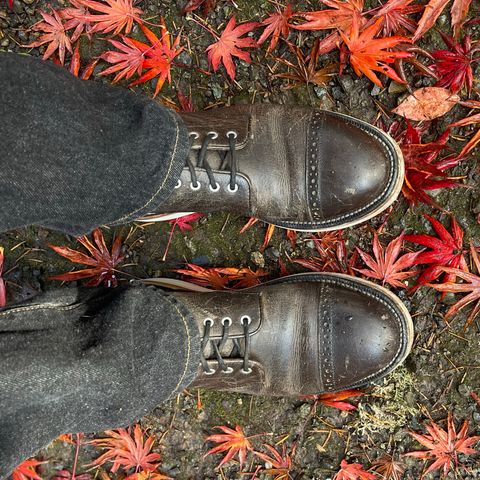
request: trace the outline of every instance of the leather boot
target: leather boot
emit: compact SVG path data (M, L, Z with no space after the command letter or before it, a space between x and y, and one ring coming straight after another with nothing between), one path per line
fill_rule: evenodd
M380 129L346 115L311 108L267 105L239 105L195 113L180 114L190 133L191 148L189 157L174 192L162 208L162 212L202 212L227 211L247 216L252 216L281 227L306 231L324 231L348 227L365 221L378 214L392 203L400 192L404 176L403 157L395 141Z
M401 301L391 292L368 281L340 274L305 273L286 277L252 288L240 291L176 292L172 293L192 312L201 332L201 361L197 376L192 386L259 395L296 396L348 389L381 379L404 361L410 350L413 339L413 326L409 313Z

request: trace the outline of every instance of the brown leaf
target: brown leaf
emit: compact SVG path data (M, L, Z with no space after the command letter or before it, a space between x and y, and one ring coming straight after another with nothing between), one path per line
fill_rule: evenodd
M415 91L408 97L396 108L392 112L411 120L419 121L430 120L444 115L460 101L460 96L451 93L448 89L437 87L425 87Z
M468 13L472 0L454 0L451 10L451 14L454 37L457 38L460 36L460 32Z
M426 6L423 14L419 22L418 21L418 26L413 37L413 42L415 42L419 39L433 26L447 4L451 0L431 0Z

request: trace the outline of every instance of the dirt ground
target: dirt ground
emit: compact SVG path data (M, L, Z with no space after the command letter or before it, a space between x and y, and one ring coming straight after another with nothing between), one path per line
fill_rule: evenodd
M322 405L312 412L312 402L296 399L272 399L205 391L189 390L167 404L161 405L140 423L159 439L156 449L162 456L162 471L177 479L221 479L240 478L238 464L230 462L220 470L216 469L220 456L203 457L209 446L203 441L216 425L241 425L247 434L269 433L252 441L256 444L283 442L288 446L297 445L291 479L332 479L343 458L369 465L386 452L397 456L420 447L408 434L409 430L421 431L430 417L441 422L451 410L458 422L467 418L472 426L471 432L480 434L480 407L469 397L472 390L480 394L480 322L476 320L467 332L463 332L464 315L459 315L448 325L442 317L454 298L448 295L443 303L432 289L422 288L412 295L396 290L415 320L415 346L405 365L380 384L366 389L366 395L352 401L359 406L355 412L343 412ZM378 88L365 78L358 78L349 68L342 77L334 76L324 87L308 85L286 90L287 80L273 76L287 69L271 57L265 58L265 49L252 51L253 64L238 62L236 82L228 81L223 69L209 76L198 70L209 70L204 49L213 40L206 31L180 13L185 1L144 0L139 3L153 23L162 14L173 33L182 32L182 43L187 47L177 60L192 68L174 68L172 85L164 87L157 101L177 102L176 89L191 93L197 110L236 103L264 102L307 105L343 112L370 122L393 120L380 111L389 113L406 95L405 89ZM171 271L189 262L205 266L264 267L273 279L279 275L279 257L291 273L303 271L289 259L310 257L316 254L308 234L299 234L298 246L293 250L284 232L277 229L267 250L260 251L267 225L260 222L242 234L238 232L248 219L232 214L214 214L201 218L190 233L175 233L166 261L162 261L170 229L168 224L133 224L105 232L107 238L119 234L126 238L127 256L124 279L176 275ZM0 245L5 247L8 302L18 301L59 285L48 276L71 270L72 265L48 249L49 243L78 247L74 239L39 227L32 227L0 235ZM479 175L474 154L471 159L455 169L454 174L470 187L443 191L434 197L446 210L454 213L465 232L466 246L470 238L480 246L480 227L477 216L480 212ZM382 236L383 243L405 231L409 233L433 233L422 213L433 211L424 205L410 210L405 200L399 198L388 218L384 215L346 233L350 251L356 246L371 251L371 232L387 220ZM42 49L20 48L37 37L29 28L40 18L37 10L48 6L43 0L14 0L13 12L0 4L0 49L40 56ZM258 0L220 1L206 19L219 31L234 12L239 21L263 19L273 8L271 2ZM42 470L43 478L50 478L56 470L72 468L74 448L58 440L37 456L49 462ZM471 456L464 464L469 468L449 474L448 478L480 479L480 461ZM425 464L411 457L401 457L407 469L402 479L420 479ZM86 63L106 47L98 40L93 43L82 39L82 62ZM430 133L441 132L449 122L462 117L462 108L433 123ZM98 452L85 445L81 450L78 466L81 473ZM318 33L297 33L290 39L308 50ZM437 33L433 30L424 38L422 46L428 49L440 48L442 44ZM407 72L412 89L432 84L431 80ZM317 2L296 2L296 9L316 10ZM437 25L448 30L449 15L445 12ZM285 45L281 45L274 55L291 58ZM470 34L479 40L479 25L469 28ZM136 88L152 95L152 83ZM436 217L448 224L448 215L437 212ZM320 60L320 64L335 60L335 53ZM242 472L254 472L255 466L249 463ZM56 7L66 6L66 0L50 3ZM450 145L457 149L461 143L454 138ZM101 77L91 81L109 81Z

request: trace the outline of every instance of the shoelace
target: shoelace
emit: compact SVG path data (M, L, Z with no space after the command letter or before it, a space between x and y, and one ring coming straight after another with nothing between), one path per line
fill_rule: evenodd
M244 346L243 353L238 338L229 338L229 331L232 324L232 319L228 317L223 318L221 322L223 327L223 332L220 340L210 339L210 332L214 322L211 318L205 318L203 323L204 325L204 333L201 342L201 347L200 358L205 374L210 375L217 371L214 369L210 368L204 353L209 341L213 348L215 358L218 363L220 368L223 373L232 373L233 369L227 365L220 352L228 340L232 340L234 347L228 357L243 358L243 364L241 372L247 374L252 372L249 362L250 348L250 330L251 318L247 315L243 315L240 320L243 327Z
M214 131L210 131L206 135L202 142L201 148L198 152L198 158L196 166L187 155L186 166L188 167L191 177L190 188L195 191L199 190L202 186L197 177L196 169L202 168L206 171L209 181L209 187L212 192L216 192L220 190L220 185L216 180L211 166L206 158L209 144L218 137L218 133ZM220 170L226 170L228 165L230 172L230 181L227 188L230 193L235 193L238 189L238 185L236 182L237 169L236 146L236 140L238 136L237 132L229 130L226 134L229 142L228 150L217 150L221 160ZM198 132L189 132L190 144L190 149L192 149L194 143L200 136ZM175 188L179 188L183 185L180 179Z

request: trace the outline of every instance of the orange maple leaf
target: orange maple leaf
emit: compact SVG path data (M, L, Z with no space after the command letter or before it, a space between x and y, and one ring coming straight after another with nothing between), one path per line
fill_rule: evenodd
M424 426L429 434L423 435L412 432L409 434L428 449L423 451L410 452L404 455L425 459L435 459L425 472L424 475L443 468L443 473L446 477L453 466L458 467L460 454L465 456L475 454L480 452L471 446L480 441L480 436L468 436L468 420L464 421L461 428L457 433L453 420L451 412L449 412L447 420L447 432L433 421L428 425Z
M37 47L47 43L49 44L43 56L44 60L52 56L54 52L58 50L59 59L61 64L64 64L66 50L73 54L71 40L67 34L65 27L59 14L57 11L52 9L53 16L40 10L41 15L45 21L39 22L32 27L32 30L36 31L47 32L37 39L25 47Z
M37 472L36 469L39 465L46 463L47 462L42 462L35 459L28 459L15 468L15 469L12 473L12 480L42 480L42 479Z
M283 11L278 11L272 14L259 24L266 27L258 41L258 45L264 43L271 35L271 40L266 52L268 53L273 50L276 46L280 37L287 39L290 27L288 22L293 15L292 4L288 4Z
M228 452L218 465L218 468L225 464L238 454L240 468L242 467L246 459L247 451L254 451L248 439L239 425L236 425L235 430L225 426L219 426L213 427L221 430L224 434L216 434L208 436L205 441L211 441L220 444L208 451L204 456L220 452Z
M295 450L294 448L290 454L287 453L286 445L282 445L282 453L279 453L275 448L268 444L264 444L264 447L269 450L272 456L269 455L262 452L255 452L253 453L272 467L264 469L263 468L262 473L268 475L273 476L275 480L287 480L291 477L289 474L292 468L292 461L291 456Z
M90 22L94 24L90 30L90 33L100 32L105 33L113 32L113 35L117 35L123 31L126 35L131 32L134 22L141 24L142 22L140 16L143 12L140 8L133 7L133 0L105 0L100 2L92 0L77 0L78 4L96 12L102 12L95 14L86 14L76 16L86 22Z
M381 280L383 285L387 283L395 287L402 288L406 288L406 286L402 281L419 273L415 270L404 271L404 269L411 267L417 263L417 258L422 252L406 253L398 259L401 249L405 233L403 233L391 241L385 250L380 243L377 233L374 231L373 247L374 259L368 254L357 247L358 252L369 269L354 269L365 276L379 280Z
M122 253L122 240L118 236L112 244L111 254L106 246L104 238L100 229L96 229L92 235L96 246L85 236L78 238L78 242L86 248L91 256L89 256L84 253L62 246L49 245L55 252L73 262L83 264L92 267L85 269L52 276L48 278L63 281L71 281L88 278L93 278L85 285L90 286L97 286L103 283L106 287L117 286L116 269L117 265L123 261L124 256Z
M342 460L340 469L335 476L333 480L376 480L377 476L364 470L362 465L358 463L349 463L345 460Z
M334 408L344 411L350 411L358 409L355 405L342 401L349 398L354 397L361 396L365 394L359 390L355 389L350 389L337 392L303 396L302 399L307 400L314 400L313 408L315 408L318 403Z
M256 47L258 43L252 38L246 37L240 38L258 25L258 22L246 22L235 27L236 21L233 15L221 35L216 42L207 47L207 52L209 61L215 72L219 68L221 61L225 67L228 74L233 82L236 72L232 57L237 57L247 63L251 63L250 53L241 49L243 48Z
M135 473L139 473L139 469L148 472L154 472L159 465L160 455L151 451L155 440L153 436L146 436L138 424L134 428L132 437L131 429L126 430L122 428L115 430L108 430L104 432L108 437L91 440L89 443L106 450L103 454L94 461L92 465L97 466L104 465L107 461L113 464L110 470L114 474L121 468L126 472L131 469L135 469Z
M379 72L384 74L399 83L406 83L388 64L393 62L397 59L412 57L411 53L404 51L388 51L384 49L393 47L402 42L412 42L408 38L400 36L396 36L374 39L374 38L382 27L383 18L379 18L375 23L360 33L358 20L354 17L352 23L351 31L349 36L340 31L340 35L347 46L350 53L350 63L358 77L363 74L369 78L372 82L381 87L383 84L374 72Z

